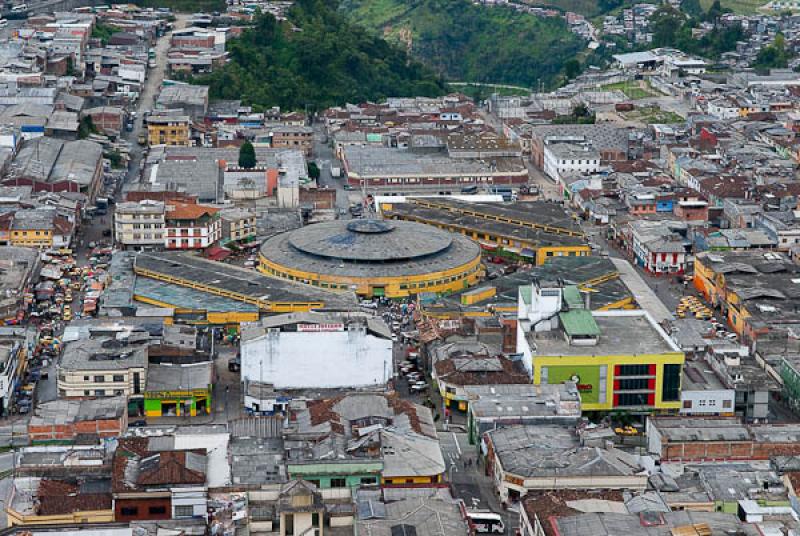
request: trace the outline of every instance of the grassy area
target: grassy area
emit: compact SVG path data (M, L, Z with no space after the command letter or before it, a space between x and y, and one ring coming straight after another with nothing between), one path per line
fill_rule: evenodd
M602 90L610 91L619 90L623 92L629 99L636 100L659 96L659 93L655 90L646 82L632 81L626 81L606 85L601 87Z
M637 108L636 110L622 114L627 120L638 121L645 124L663 124L682 123L686 120L674 112L663 110L655 106L647 106L649 107Z
M756 14L759 7L760 7L768 3L767 0L721 0L721 5L723 9L731 9L735 14L747 15ZM703 10L707 10L712 5L714 0L699 0Z

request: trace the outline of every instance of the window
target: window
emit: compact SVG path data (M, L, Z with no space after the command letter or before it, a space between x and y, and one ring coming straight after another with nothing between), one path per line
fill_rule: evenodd
M331 487L336 488L342 488L347 486L346 481L346 479L342 478L332 478L330 482L331 483Z
M102 383L105 381L105 377L102 375L96 375L98 376L94 376L94 382L98 383Z
M681 364L666 364L664 367L662 382L662 401L678 401L680 396L681 372Z
M125 381L124 379L124 375L113 375L113 381L116 382L121 382Z
M121 510L121 515L124 516L134 516L138 515L138 507L122 507Z
M99 389L94 391L94 396L105 396L105 390L101 389Z
M90 396L90 391L88 390L84 390L84 396Z
M637 376L650 375L650 365L644 364L646 365L621 365L618 367L617 376Z
M728 409L732 407L732 401L730 400L724 400L723 403L723 408L727 408Z
M649 380L646 378L638 378L634 379L623 379L619 380L619 391L626 390L641 390L648 389L649 385Z
M166 513L166 507L164 506L150 506L148 509L148 513L152 515L162 515ZM177 506L176 507L176 511L181 507Z
M622 393L618 395L618 406L644 406L648 405L648 394L642 393Z
M194 513L193 506L189 505L175 505L175 518L184 517L193 517Z
M90 377L88 376L84 376L83 379L85 381L89 381L90 379Z
M692 407L692 401L690 400L684 400L682 404L683 408L686 409L691 409Z
M364 477L360 479L360 483L363 485L373 485L377 482L375 477Z

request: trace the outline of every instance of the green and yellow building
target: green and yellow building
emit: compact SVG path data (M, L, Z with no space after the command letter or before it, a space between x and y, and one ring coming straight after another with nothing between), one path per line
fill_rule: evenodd
M582 410L587 411L671 412L679 410L682 372L685 355L645 310L588 311L581 306L580 299L571 299L569 304L554 292L562 289L541 289L533 285L520 291L521 299L517 338L517 350L531 366L530 371L535 385L575 382L581 397Z

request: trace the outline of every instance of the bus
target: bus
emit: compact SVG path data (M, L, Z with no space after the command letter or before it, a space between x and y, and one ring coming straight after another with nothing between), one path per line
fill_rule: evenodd
M505 534L505 527L500 515L490 511L481 511L467 510L467 515L474 526L476 533L492 533Z

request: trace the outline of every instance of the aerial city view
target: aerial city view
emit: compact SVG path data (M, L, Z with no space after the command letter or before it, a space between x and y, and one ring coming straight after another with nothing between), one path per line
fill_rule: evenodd
M255 0L136 0L129 4L101 4L100 0L0 0L0 536L473 536L799 536L800 520L800 0Z

